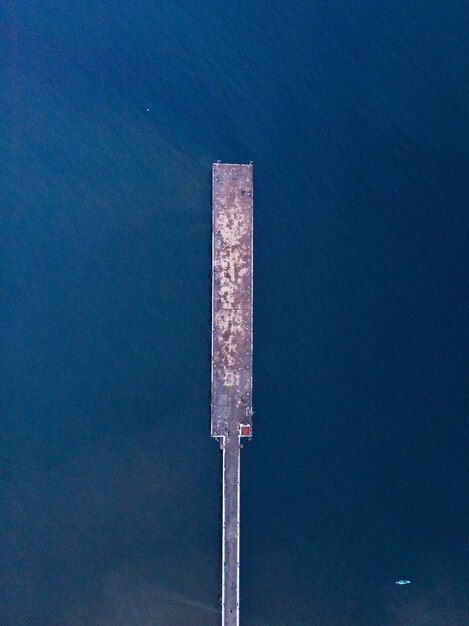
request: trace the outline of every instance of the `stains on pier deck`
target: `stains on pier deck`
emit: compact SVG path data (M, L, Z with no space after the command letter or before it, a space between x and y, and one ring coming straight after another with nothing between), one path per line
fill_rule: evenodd
M237 435L241 424L251 425L252 413L252 244L253 188L252 165L237 165L217 163L213 165L213 214L212 218L213 240L212 293L212 437L227 437L231 434Z
M215 163L212 172L212 363L211 435L219 439L223 452L222 556L222 626L239 626L239 539L240 455L240 437L251 437L252 415L252 245L253 223L253 165Z

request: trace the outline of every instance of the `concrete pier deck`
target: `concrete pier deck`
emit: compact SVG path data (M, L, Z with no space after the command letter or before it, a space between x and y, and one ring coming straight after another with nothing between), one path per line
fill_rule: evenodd
M252 419L252 242L253 228L253 165L214 163L212 171L212 341L211 435L219 440L223 453L222 554L222 626L239 626L239 601L240 445L241 437L251 437Z

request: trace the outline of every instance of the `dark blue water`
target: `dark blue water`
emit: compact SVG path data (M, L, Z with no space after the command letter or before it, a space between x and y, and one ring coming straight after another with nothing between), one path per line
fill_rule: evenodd
M2 172L1 265L2 552L0 622L6 626L211 626L219 623L220 536L220 453L209 436L210 230L211 161L255 162L255 435L242 456L242 624L264 626L458 626L469 623L469 571L467 427L468 386L469 100L469 8L466 1L198 1L78 2L33 0L4 3L0 53L3 79L0 167Z

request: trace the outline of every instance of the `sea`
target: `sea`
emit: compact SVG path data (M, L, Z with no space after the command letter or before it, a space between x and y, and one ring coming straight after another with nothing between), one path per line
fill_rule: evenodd
M1 429L0 623L4 626L215 626L220 623L221 542L221 454L210 434L211 163L254 163L254 434L241 453L241 626L462 626L469 623L469 466L468 462L469 350L469 6L466 0L133 0L27 0L4 0L0 32L1 102L0 391Z

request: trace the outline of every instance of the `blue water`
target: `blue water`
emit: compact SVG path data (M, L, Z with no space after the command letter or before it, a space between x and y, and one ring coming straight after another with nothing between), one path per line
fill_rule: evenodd
M469 82L468 2L342 0L149 2L33 0L5 3L0 48L3 83L0 167L2 173L1 328L2 493L0 623L6 626L211 626L219 623L220 535L220 452L209 436L210 230L210 165L215 160L255 163L255 433L242 455L242 626L458 626L469 623L467 408L468 404Z

